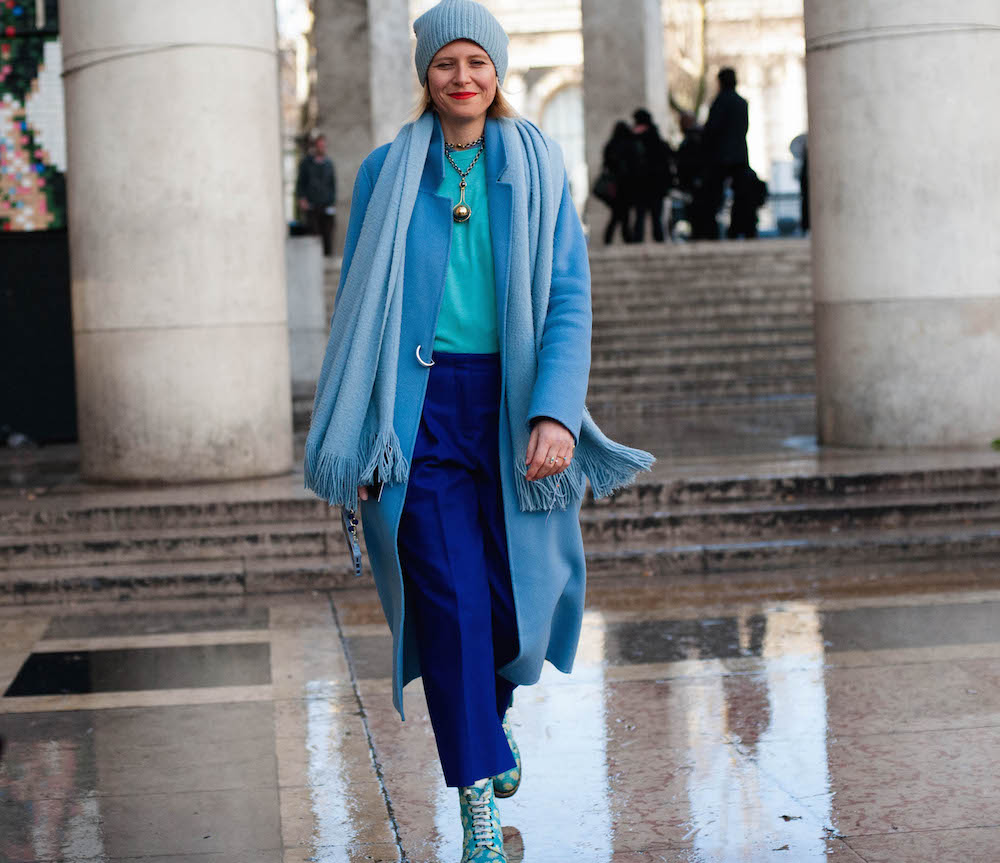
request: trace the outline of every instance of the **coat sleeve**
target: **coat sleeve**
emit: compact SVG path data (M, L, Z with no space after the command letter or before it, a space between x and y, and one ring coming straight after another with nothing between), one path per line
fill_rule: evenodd
M589 264L586 240L571 196L568 179L564 187L555 229L552 280L535 383L528 415L529 426L542 417L555 419L566 427L578 441L588 385L592 320Z
M345 239L345 244L338 288L335 300L335 306L343 289L360 234L364 218L374 185L369 175L366 163L362 163L357 175L353 191L349 221Z

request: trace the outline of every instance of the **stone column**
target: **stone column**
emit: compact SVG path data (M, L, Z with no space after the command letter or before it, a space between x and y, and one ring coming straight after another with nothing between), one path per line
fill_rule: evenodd
M340 254L348 221L353 185L360 163L377 146L392 140L415 106L417 81L412 59L410 14L408 0L313 0L314 21L313 40L316 56L317 127L327 135L329 152L337 173L337 222L334 254Z
M667 84L664 61L664 32L660 0L622 0L616 3L605 0L581 0L584 55L583 72L585 148L590 189L600 172L604 145L611 136L615 123L620 120L631 122L632 111L644 106L664 132L667 128L668 116ZM592 239L597 228L603 229L608 209L591 195L585 209L585 218L590 226Z
M1000 118L996 111L996 60L1000 53L1000 6L993 0L921 0L904 4L891 0L805 0L809 119L809 147L817 349L819 434L823 443L873 447L986 445L1000 434L1000 237L996 227L1000 180Z
M278 81L274 3L269 0L173 0L169 3L136 3L131 0L63 0L60 13L65 75L73 315L82 471L87 478L118 481L231 479L289 471L292 459L291 408L281 189Z

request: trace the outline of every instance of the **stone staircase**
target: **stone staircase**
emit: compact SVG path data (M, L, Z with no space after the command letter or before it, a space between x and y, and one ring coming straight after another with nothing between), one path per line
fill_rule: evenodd
M820 470L815 464L768 463L751 472L689 467L679 477L668 462L607 502L586 501L581 520L592 581L635 575L679 576L954 559L991 561L1000 553L1000 457L987 453L954 466L934 467L935 457L887 459L889 464L865 464L846 454ZM5 499L0 510L0 603L117 597L260 593L296 589L333 589L361 584L350 575L338 514L296 487L292 477L261 484L252 495L233 497L234 487L223 485L151 490L123 501L117 492L51 494L35 501Z
M595 413L634 409L753 404L765 399L811 401L815 388L809 248L803 241L777 241L766 243L727 243L707 245L620 247L595 251L591 256L594 321L592 366L588 404Z
M807 244L770 241L681 247L598 250L593 256L594 336L590 407L609 434L653 450L661 459L652 472L608 501L586 500L581 517L590 577L596 584L628 576L666 576L680 580L784 570L853 573L875 566L881 574L955 560L989 570L1000 551L1000 453L871 453L795 450L781 443L782 437L811 430L813 372ZM297 589L331 589L370 583L370 575L357 582L349 571L338 515L301 488L300 474L244 483L114 490L54 479L70 456L38 454L39 465L13 464L19 456L0 450L0 476L21 477L0 488L0 603L187 595L238 595ZM704 444L705 416L713 416L724 436ZM677 437L688 440L698 458L678 451ZM758 452L763 428L775 435Z

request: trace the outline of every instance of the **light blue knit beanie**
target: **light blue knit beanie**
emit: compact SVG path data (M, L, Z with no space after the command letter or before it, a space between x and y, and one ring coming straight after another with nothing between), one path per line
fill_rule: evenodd
M503 82L506 73L508 60L507 55L508 36L496 18L483 6L474 0L443 0L415 20L413 28L417 38L415 65L421 85L426 83L428 68L435 54L444 46L458 39L471 40L484 49L494 64L499 81Z

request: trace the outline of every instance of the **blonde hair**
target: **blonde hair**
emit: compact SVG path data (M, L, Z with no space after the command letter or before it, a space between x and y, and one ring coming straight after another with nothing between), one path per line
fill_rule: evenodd
M516 118L519 114L506 99L498 82L496 93L493 101L487 111L487 118ZM422 93L410 119L415 121L428 111L436 109L430 93L429 84L425 83Z

